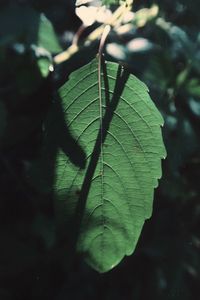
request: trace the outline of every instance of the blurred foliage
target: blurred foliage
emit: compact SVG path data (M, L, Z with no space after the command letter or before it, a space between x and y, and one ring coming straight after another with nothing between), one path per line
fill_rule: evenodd
M38 191L31 185L27 174L34 160L39 157L43 134L43 124L47 112L56 98L55 91L66 79L71 72L92 58L98 46L98 42L74 55L70 60L58 66L53 66L53 56L70 45L80 25L80 21L75 15L75 1L63 0L25 0L5 1L0 2L0 139L0 229L1 233L0 254L0 300L47 299L95 299L141 299L185 300L196 299L199 292L200 280L200 207L199 199L200 191L199 179L200 175L200 41L199 29L200 25L199 13L200 5L199 1L177 0L147 1L135 0L134 10L152 8L153 4L158 6L158 13L149 18L143 13L144 22L130 22L127 27L120 28L109 35L105 56L113 61L120 60L129 67L131 71L149 86L151 95L165 118L165 125L163 131L168 157L163 163L163 177L155 194L153 217L146 223L135 254L125 260L115 270L103 275L97 274L84 264L74 252L71 244L72 232L58 232L51 192L48 190ZM49 155L49 163L53 160L58 147L67 147L60 144L60 136L56 136L55 147ZM49 165L49 181L53 180L53 167ZM62 128L62 113L58 108L58 118ZM87 35L90 29L83 33L83 38ZM66 127L61 134L68 134Z

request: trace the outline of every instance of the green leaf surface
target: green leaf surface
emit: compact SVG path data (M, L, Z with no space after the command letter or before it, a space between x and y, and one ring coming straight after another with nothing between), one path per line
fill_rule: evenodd
M44 48L50 52L56 53L61 51L62 49L59 44L53 27L51 22L48 20L44 14L40 14L38 33L38 37L37 41L38 45Z
M150 98L147 87L139 80L135 76L131 75L118 64L109 62L103 65L100 88L98 78L98 62L95 58L91 63L72 73L68 82L61 87L59 91L63 111L65 112L65 120L72 135L76 141L86 153L87 160L85 169L78 168L66 156L62 150L58 151L56 165L56 173L54 185L55 194L57 203L61 201L63 205L76 207L79 211L81 218L77 242L77 249L84 257L88 264L101 273L111 269L119 263L125 255L129 255L133 253L142 229L145 219L151 217L154 189L158 184L157 180L161 177L161 158L166 157L165 149L163 144L160 125L163 125L163 119Z
M114 5L112 4L116 5L119 5L120 1L121 0L102 0L102 5L108 5L106 6L110 5Z
M186 86L186 89L189 94L195 97L200 97L200 80L196 78L194 78L190 80Z

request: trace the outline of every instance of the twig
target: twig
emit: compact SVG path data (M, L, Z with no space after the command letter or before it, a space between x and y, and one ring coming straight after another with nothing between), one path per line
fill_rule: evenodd
M54 63L57 64L63 63L65 61L69 59L76 53L81 49L87 46L88 46L94 41L98 39L102 36L103 33L105 28L105 24L101 25L88 35L88 36L85 42L80 46L77 45L77 41L75 40L71 46L66 50L59 54L54 57ZM110 27L114 27L119 24L122 20L124 15L129 11L131 10L133 2L133 0L127 0L118 8L116 10L112 15L111 19L108 21L106 25L110 25Z

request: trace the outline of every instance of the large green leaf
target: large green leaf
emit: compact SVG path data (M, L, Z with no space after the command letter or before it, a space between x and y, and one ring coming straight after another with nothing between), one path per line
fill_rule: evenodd
M100 88L98 78L98 62L95 58L91 63L72 73L68 82L61 87L59 91L63 111L65 112L65 120L73 137L85 152L87 157L86 168L81 169L74 165L61 150L57 153L56 172L54 187L57 202L61 201L64 205L74 207L79 210L80 226L77 242L77 249L85 258L89 265L100 272L104 272L109 270L119 263L124 256L133 253L142 229L145 219L150 217L152 212L152 204L154 189L157 185L157 179L161 177L161 158L165 158L165 149L163 144L160 126L164 121L149 96L147 87L142 82L115 63L107 62L102 68Z

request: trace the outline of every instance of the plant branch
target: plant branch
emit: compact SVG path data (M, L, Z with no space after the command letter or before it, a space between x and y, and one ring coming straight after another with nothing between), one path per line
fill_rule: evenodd
M133 2L133 0L127 0L126 2L122 3L122 5L118 8L116 10L112 15L112 17L108 20L107 24L105 24L101 25L88 35L87 39L86 40L82 45L78 46L77 43L73 43L69 48L61 53L60 53L54 57L54 63L57 64L63 63L65 61L69 59L76 53L81 49L87 46L88 46L94 41L100 38L102 35L104 31L106 25L109 25L114 28L115 27L120 24L123 19L124 15L129 11L131 10Z

